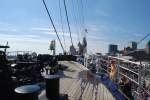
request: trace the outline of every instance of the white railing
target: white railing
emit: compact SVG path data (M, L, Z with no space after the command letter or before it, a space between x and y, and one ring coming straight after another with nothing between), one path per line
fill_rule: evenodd
M31 51L12 51L10 52L6 52L6 55L15 55L22 54L22 55L27 53L31 53Z
M129 80L134 84L137 85L137 88L134 88L135 92L134 90L134 93L137 93L139 97L137 98L143 98L143 95L144 93L150 96L150 77L150 73L147 72L150 72L150 65L148 65L140 63L127 60L122 58L110 56L101 56L100 59L102 68L107 72L108 72L108 70L110 67L111 60L114 59L116 63L115 64L117 68L117 79L118 79L122 76L126 77ZM146 84L145 88L144 86L143 88L143 84ZM145 74L149 74L147 76L147 78ZM142 83L145 82L147 83ZM148 87L149 89L147 89Z

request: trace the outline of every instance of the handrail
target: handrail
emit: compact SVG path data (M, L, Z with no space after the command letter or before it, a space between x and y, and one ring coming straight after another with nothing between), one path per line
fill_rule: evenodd
M133 79L124 74L119 72L119 74L123 75L124 76L130 80L138 85L140 84Z
M140 74L136 72L135 72L128 68L124 67L120 65L118 66L126 70L130 71L135 74L138 75Z
M33 52L31 51L11 51L9 52L5 52L8 53L12 53L23 52Z
M142 65L136 62L130 61L119 57L107 56L110 58L115 58L116 59L125 61L133 64L140 65Z
M117 90L128 100L130 100L130 98L123 93L120 89Z
M123 76L127 78L129 80L133 82L133 84L137 85L139 87L135 87L136 91L140 92L138 91L141 91L138 89L142 86L142 82L141 82L142 80L145 80L145 82L149 84L150 82L149 80L144 77L141 71L143 71L139 69L142 68L149 72L150 72L150 68L149 70L150 67L148 65L150 64L147 64L131 61L128 60L123 58L110 56L101 56L100 59L99 59L101 63L99 64L102 66L106 66L108 68L107 64L108 65L110 64L112 59L117 60L115 61L116 63L116 67L117 65L119 69L120 67L120 72L118 69L118 72L119 76ZM147 90L142 91L144 92L149 95L150 95L150 92ZM106 71L107 74L108 72L109 71L105 69L107 68L102 68L102 67L100 68ZM125 73L121 72L124 70L124 71L128 71L131 73L129 74L130 73ZM137 75L137 77L135 76L134 78L134 75ZM140 75L141 73L142 75ZM141 81L138 81L140 80L141 80ZM143 89L145 89L144 87Z

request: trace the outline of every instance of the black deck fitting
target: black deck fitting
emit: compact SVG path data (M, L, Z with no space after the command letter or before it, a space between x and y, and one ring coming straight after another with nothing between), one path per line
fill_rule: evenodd
M38 100L38 94L40 90L40 87L37 85L24 85L26 86L17 87L15 90L15 91L17 94L17 100Z
M60 79L59 75L46 75L45 79L46 81L46 97L50 100L59 100L59 77Z

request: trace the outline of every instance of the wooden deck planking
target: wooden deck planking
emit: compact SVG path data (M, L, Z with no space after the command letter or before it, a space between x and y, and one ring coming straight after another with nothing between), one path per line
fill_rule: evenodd
M87 92L89 88L90 84L91 83L87 82L85 89L82 95L82 100L87 99L85 97L87 94Z
M83 66L79 64L72 62L65 61L60 63L63 64L69 67L68 68L65 72L64 70L64 73L65 77L61 78L60 79L60 93L67 94L68 94L69 100L80 100L78 99L83 100L115 100L115 99L112 95L107 89L104 85L99 82L98 86L97 88L93 87L93 84L91 82L87 81L84 83L83 82L83 87L81 90L81 80L79 80L78 75L79 72L83 70L84 70ZM39 97L39 100L47 100L45 96L45 91L42 91L42 92ZM97 95L96 93L97 90Z

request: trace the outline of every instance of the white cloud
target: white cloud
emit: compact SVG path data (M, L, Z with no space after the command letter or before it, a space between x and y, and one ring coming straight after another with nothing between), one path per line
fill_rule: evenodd
M48 28L44 27L36 27L31 29L33 30L31 31L41 31L39 32L47 35L56 35L56 34L53 29ZM64 33L61 31L57 30L58 35L63 36L63 35L68 37L69 35L70 37L69 33L65 32ZM72 36L75 37L77 35L74 33L72 33Z
M41 36L39 35L23 35L23 36L31 38L39 38Z
M105 34L109 32L108 26L107 28L105 25L98 25L94 24L93 26L93 24L89 24L88 27L87 39L89 40L98 41L104 41L105 40L106 42L107 39L107 35Z
M63 36L63 33L66 38L70 37L70 33L64 32L64 33L60 31L59 33L59 31L57 32L59 36ZM51 31L46 31L42 33L50 35L56 35L56 33ZM71 34L73 38L77 38L77 34L75 33L73 33Z
M103 37L92 35L90 35L86 37L88 38L86 39L96 41L101 40L99 41L104 40L106 39Z
M2 28L1 26L0 31L1 32L16 32L18 30L14 28L4 28L6 27Z
M8 23L2 22L0 22L0 32L16 32L17 30L17 28L13 25Z
M56 35L56 33L54 32L48 31L42 32L45 34L52 35ZM63 35L63 33L64 32L58 32L57 31L58 35ZM65 36L66 34L67 33L64 34Z
M12 41L10 42L15 41L19 43L22 42L44 42L49 40L46 38L41 37L37 35L17 35L13 34L15 35L5 34L1 34L0 36L0 40L3 41Z
M88 52L93 52L94 53L99 52L104 53L108 52L108 46L109 42L105 41L92 41L91 40L87 41L88 45L87 44L88 50Z
M133 33L133 35L140 38L144 36L144 35L137 33Z
M88 33L96 33L103 34L107 32L111 32L112 28L110 27L108 26L110 25L98 24L89 24L88 26L87 24Z
M52 29L45 27L35 27L31 28L33 31L54 31Z
M47 50L49 42L50 39L54 39L53 35L54 36L56 36L56 34L53 29L46 27L34 27L29 29L29 33L27 29L28 34L22 34L21 36L20 30L17 29L19 28L11 27L2 27L1 26L0 31L10 31L15 33L11 34L0 34L0 41L10 41L11 43L15 43L15 47L17 44L18 49L20 48L19 46L32 47L32 49L37 50L34 48L43 48L39 51L42 51L42 49L46 49ZM87 33L88 51L103 52L107 52L108 44L115 41L108 40L108 37L106 36L111 35L108 33L114 33L114 35L117 33L129 33L128 34L133 32L132 30L126 29L123 27L112 25L103 24L99 24L95 23L96 24L91 24L87 25L88 33ZM66 43L68 50L70 45L71 45L70 39L70 35L67 30L66 32L64 32L65 37L66 41ZM78 35L72 31L72 34L74 45L77 46L78 41ZM62 35L63 37L63 32L59 30L57 30L60 37L63 43ZM58 50L56 51L60 52L61 50L61 48L57 39L55 38L57 41L57 46ZM135 34L135 32L132 34L137 35L139 34ZM45 37L49 35L51 36L49 37ZM82 37L83 36L79 36L81 39ZM45 45L44 47L41 45ZM24 30L23 32L25 33ZM104 13L103 15L105 15ZM46 47L47 45L47 49ZM82 39L81 40L82 42Z

